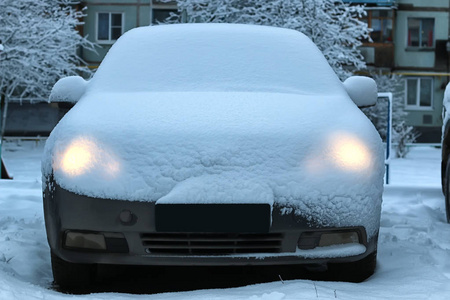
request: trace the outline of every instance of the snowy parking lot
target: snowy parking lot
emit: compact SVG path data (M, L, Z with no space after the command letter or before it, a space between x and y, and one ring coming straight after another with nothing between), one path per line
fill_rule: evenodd
M282 280L234 288L206 289L182 292L158 293L150 295L139 295L124 293L111 293L99 292L75 297L90 299L250 299L363 299L448 299L450 295L450 225L445 222L444 200L440 185L440 149L429 147L413 147L406 159L393 159L391 163L391 184L385 187L378 252L378 266L375 274L363 283L316 281L310 279ZM0 299L73 299L74 296L61 293L52 289L52 279L49 250L46 240L42 207L40 163L44 142L30 142L8 141L2 145L3 155L8 171L13 174L15 180L0 180ZM139 283L151 285L155 282L150 280ZM194 280L187 275L186 280ZM171 284L176 287L176 281Z

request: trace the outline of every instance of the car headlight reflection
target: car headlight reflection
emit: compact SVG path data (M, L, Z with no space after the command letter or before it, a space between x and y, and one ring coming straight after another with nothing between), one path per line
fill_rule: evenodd
M117 160L111 152L97 145L93 140L86 138L79 138L76 139L60 152L56 154L54 165L54 170L60 170L65 174L71 177L76 177L91 171L96 171L101 173L106 177L114 177L120 172L120 166Z

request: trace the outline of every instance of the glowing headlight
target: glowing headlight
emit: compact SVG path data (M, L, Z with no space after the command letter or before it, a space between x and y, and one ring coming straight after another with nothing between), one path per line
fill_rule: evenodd
M344 134L340 134L333 137L330 144L332 158L335 164L344 169L352 171L363 170L368 169L372 164L372 157L371 153L367 147L362 141L357 138L350 135Z
M114 177L120 170L119 164L112 154L100 147L90 139L84 138L79 138L75 140L55 156L54 169L63 171L67 175L73 177L78 176L93 170L98 172L107 177Z
M60 163L60 168L67 174L72 176L76 176L81 174L87 171L92 165L94 158L95 145L91 141L80 139L73 142L62 155Z

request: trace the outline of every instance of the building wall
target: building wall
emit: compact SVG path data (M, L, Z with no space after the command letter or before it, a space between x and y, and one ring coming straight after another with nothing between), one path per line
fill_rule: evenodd
M442 76L433 77L433 99L432 108L430 109L413 110L409 109L408 111L407 122L409 125L422 127L438 127L439 131L442 124L442 110L443 106L442 104L443 94L442 85L445 85L447 81L447 78ZM428 122L431 115L431 121L429 124ZM424 117L426 121L424 123Z
M396 19L395 50L395 67L402 67L427 68L434 68L435 62L435 49L415 49L407 46L408 28L408 18L434 18L435 22L434 27L434 40L448 40L448 12L418 11L410 11L398 10Z
M430 49L415 49L407 46L407 36L408 28L407 22L408 18L434 18L435 22L435 27L434 40L447 40L448 36L448 12L412 11L405 11L399 10L397 14L397 19L395 41L395 68L396 72L407 77L429 77L433 78L432 105L430 109L427 108L415 110L407 109L409 113L407 120L408 124L415 126L432 127L438 127L442 126L442 121L441 114L442 110L443 88L448 81L446 75L434 76L439 73L444 73L441 68L436 69L436 59L435 47ZM432 120L430 123L424 123L424 116L431 116ZM443 71L448 71L445 67Z
M411 4L415 6L413 7L439 7L437 8L444 7L449 7L449 1L447 0L397 0L397 3L400 4Z
M73 105L69 103L50 103L46 102L14 101L8 104L8 115L5 126L5 136L48 136L59 121L64 115Z

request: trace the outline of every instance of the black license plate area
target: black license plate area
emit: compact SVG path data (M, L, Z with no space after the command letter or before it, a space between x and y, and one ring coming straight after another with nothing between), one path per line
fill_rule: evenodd
M156 231L161 232L194 232L215 233L219 232L224 233L265 233L269 232L271 221L271 208L269 204L156 204L155 209L155 219Z

